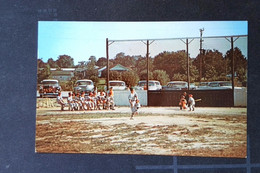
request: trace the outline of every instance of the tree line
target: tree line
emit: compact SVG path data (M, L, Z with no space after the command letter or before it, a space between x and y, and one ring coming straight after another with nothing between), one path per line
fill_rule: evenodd
M231 80L230 76L231 74L231 50L229 50L224 54L214 49L212 50L206 50L200 55L194 58L189 58L190 82L206 81L227 80ZM165 51L160 53L154 57L149 57L149 79L159 80L163 86L170 81L187 81L187 57L185 49L179 51L173 52ZM87 61L82 61L75 65L73 58L67 55L62 55L55 61L51 58L45 63L40 59L38 59L38 68L42 68L41 72L38 72L38 81L50 76L50 68L80 68L85 69L84 72L75 73L75 80L85 78L91 79L95 82L99 82L97 66L102 67L107 66L107 60L104 56L97 60L95 56L91 56ZM109 59L109 67L112 67L118 64L120 64L130 69L127 72L121 73L114 71L110 71L110 80L123 80L130 86L136 85L139 80L146 80L147 76L147 61L146 57L125 55L125 53L119 52L114 59ZM235 47L233 51L234 57L234 68L236 80L243 83L247 82L247 60L239 48ZM106 72L104 72L101 77L106 77ZM201 71L201 79L200 76L200 69Z

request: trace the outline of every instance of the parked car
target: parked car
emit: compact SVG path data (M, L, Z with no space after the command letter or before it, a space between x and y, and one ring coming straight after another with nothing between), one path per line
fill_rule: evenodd
M156 83L157 89L158 90L162 90L162 86L159 81L153 81Z
M83 92L85 92L85 94L89 94L87 93L95 91L94 90L94 84L92 80L87 79L84 79L76 81L76 83L74 89L73 88L75 94Z
M162 87L159 81L153 80L149 80L148 84L149 90L161 90L162 88ZM147 81L145 80L141 80L143 81L139 81L137 86L136 87L137 91L138 89L141 90L147 90L147 85L146 87Z
M188 88L188 83L184 81L171 81L170 83L169 81L165 87L163 87L163 90L187 90Z
M197 87L194 83L190 83L190 90L196 90L197 88Z
M200 82L197 88L198 89L207 89L209 86L209 82Z
M39 90L40 97L57 97L59 92L61 91L61 86L59 85L59 81L55 79L44 79L41 83Z
M127 89L126 85L124 81L114 80L116 81L109 81L109 86L114 88L112 89L114 90L126 90ZM106 90L106 87L105 88Z
M229 81L214 81L209 83L209 88L216 89L232 89L232 83Z
M203 83L201 82L197 89L198 90L213 90L228 89L232 89L232 83L229 81L213 81L211 82L203 82Z

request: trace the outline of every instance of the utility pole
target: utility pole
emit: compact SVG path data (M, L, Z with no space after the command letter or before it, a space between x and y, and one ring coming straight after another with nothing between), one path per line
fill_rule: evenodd
M203 27L201 30L200 28L200 51L199 58L200 68L199 73L200 77L200 81L201 83L202 75L202 53L203 51L202 46L202 42L205 40L202 40L202 36L204 29Z

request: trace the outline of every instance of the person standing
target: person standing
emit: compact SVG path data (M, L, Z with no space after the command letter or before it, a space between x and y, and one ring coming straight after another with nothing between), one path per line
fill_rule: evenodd
M58 105L59 104L61 105L61 109L63 112L65 105L65 103L61 95L61 92L59 92L57 98Z
M131 111L132 112L131 115L130 119L132 120L134 115L136 114L138 109L137 110L136 103L137 99L138 101L138 96L136 92L135 92L133 88L130 88L130 95L128 97L130 105Z
M191 110L194 111L195 109L195 101L192 94L189 94L189 101L188 99L189 108L190 112Z
M114 87L111 87L108 92L107 97L107 109L110 109L115 110L114 94L113 88Z
M187 93L185 92L181 94L180 99L180 104L179 102L180 110L184 109L183 108L183 104L181 103L185 103L186 100L186 104L188 99L187 97Z

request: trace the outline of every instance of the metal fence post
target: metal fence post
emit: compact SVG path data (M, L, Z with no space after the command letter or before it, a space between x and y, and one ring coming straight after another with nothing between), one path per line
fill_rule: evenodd
M187 59L187 78L188 86L188 90L190 90L190 78L189 65L189 58L188 45L189 43L187 38L186 41L186 45Z
M147 85L147 106L149 106L149 40L147 40L147 45L146 43L147 47L147 52L146 56L147 60L147 83L146 81Z
M107 60L107 64L106 69L107 67L107 79L106 77L107 90L109 90L109 54L108 50L109 52L108 48L109 50L108 45L109 47L108 42L108 38L106 38L106 52Z

